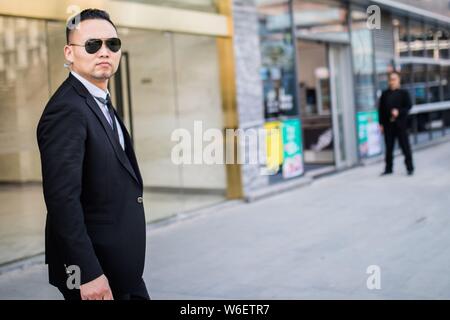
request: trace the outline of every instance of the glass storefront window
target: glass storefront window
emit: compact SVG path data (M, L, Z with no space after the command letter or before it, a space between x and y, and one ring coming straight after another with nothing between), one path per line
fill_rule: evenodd
M313 42L299 41L297 45L299 56L299 81L301 102L300 104L302 117L317 115L331 115L331 100L330 77L330 71L328 67L327 54L327 47L323 44Z
M294 0L293 3L294 21L297 37L306 40L313 40L337 42L343 42L345 43L350 41L348 32L347 13L348 15L347 9L342 6L342 3L337 1L323 0L316 1Z
M405 18L401 17L396 17L398 18L393 19L394 33L395 49L397 57L405 57L409 56L409 50L408 27L408 22Z
M267 131L265 152L266 156L266 169L270 171L269 183L275 183L301 175L303 171L301 124L298 115L298 105L296 99L296 71L295 40L292 36L292 21L289 6L289 1L269 0L257 0L259 30L261 57L261 68L260 73L263 85L265 122L264 127Z
M297 42L299 67L299 71L298 75L300 91L300 113L303 126L304 159L306 170L322 166L333 164L335 154L333 149L334 143L334 138L332 134L332 94L331 81L336 81L332 77L328 59L329 53L329 47L327 44L310 41L301 40ZM326 141L321 147L319 141Z
M262 1L262 4L258 6L261 54L262 64L261 75L263 82L264 93L265 113L266 119L275 118L281 115L294 115L298 114L295 102L295 50L291 32L291 21L288 4L287 2L273 1Z
M45 215L45 206L42 195L40 163L39 152L36 141L36 127L43 109L48 99L49 92L48 81L48 59L47 54L45 22L31 19L8 17L0 17L0 204L0 264L42 252Z
M440 66L438 65L429 65L428 68L428 102L432 103L433 102L438 102L441 100L440 97Z
M123 43L123 53L128 53L130 86L132 98L133 137L135 149L144 183L144 202L146 210L147 220L159 219L175 213L181 205L178 195L181 187L180 168L170 161L171 142L169 143L171 133L177 128L176 109L174 98L175 91L172 59L171 34L164 34L163 32L120 28L118 31Z
M401 78L402 86L410 86L413 80L412 79L412 64L402 64L401 67Z
M437 32L437 27L426 23L425 28L425 56L429 58L438 58L438 52L437 50L438 48L437 43L438 45Z
M64 45L66 44L65 28L65 24L61 22L47 22L48 45L48 49L49 61L51 61L48 67L49 69L49 75L50 95L52 95L66 78L68 74L68 69L64 67L65 60L63 52Z
M409 48L412 57L423 58L421 57L430 58L437 61L449 58L449 31L444 27L431 23L424 23L417 20L404 18L393 18L394 34L394 38L397 57L401 57L408 56L407 51ZM409 90L415 104L431 103L448 100L448 81L447 66L427 60L426 64L422 63L404 64L401 65L402 81L403 86ZM408 28L404 28L403 25L410 25L408 34Z
M351 15L351 37L353 53L353 64L356 100L355 102L357 111L373 110L375 106L374 66L373 61L374 57L372 35L372 31L368 29L366 24L367 18L365 12L359 10L353 9Z
M293 12L297 50L298 71L300 106L300 114L303 127L303 140L305 170L312 170L327 166L338 166L352 156L346 145L352 138L342 128L349 103L343 102L349 97L346 96L348 81L351 76L351 63L350 38L348 22L348 9L342 1L320 0L316 1L308 0L293 0ZM351 99L353 99L353 91L351 91ZM373 90L371 96L373 100Z
M427 65L423 64L415 64L413 67L414 92L415 100L415 104L423 104L427 102Z
M226 187L225 166L218 164L189 164L177 165L171 160L172 149L178 142L170 139L177 128L187 130L194 138L194 128L196 121L201 122L203 131L211 128L222 129L223 125L219 75L219 65L215 38L197 35L184 35L167 32L120 28L119 33L123 43L123 52L127 57L129 69L122 71L128 73L132 102L132 117L135 148L144 182L144 200L148 221L155 221L182 212L210 205L224 200ZM195 148L190 150L193 158L198 158L197 152L203 152Z
M409 91L411 99L412 99L414 105L414 99L415 91L414 93L413 74L413 65L411 64L403 64L400 66L401 84L402 88L403 88Z
M416 20L410 20L410 30L409 28L410 36L410 42L409 44L411 52L411 55L415 57L424 57L425 55L425 40L426 36L423 23L415 21Z
M410 51L412 57L424 57L438 59L448 59L450 47L449 42L449 30L436 24L420 22L411 18L410 19L403 17L397 17L392 20L392 22L394 29L394 38L396 57L405 57L410 56Z
M217 42L216 38L208 36L180 34L172 34L172 44L176 85L177 114L173 115L177 122L177 127L188 130L192 137L196 137L196 124L201 123L204 131L209 129L222 130L224 126L224 122L222 114L222 102L220 82L219 58L217 52ZM200 164L183 164L180 169L181 189L177 196L181 195L181 207L177 211L189 211L224 201L227 186L225 166L221 164L213 164L204 163ZM204 151L194 147L190 150L194 158L200 158ZM153 102L153 108L157 107ZM169 145L173 147L173 142Z
M450 99L450 66L442 66L442 73L441 82L443 90L443 100L445 101L449 101Z
M439 58L444 59L449 59L450 41L450 31L442 28L441 27L438 31L438 42Z

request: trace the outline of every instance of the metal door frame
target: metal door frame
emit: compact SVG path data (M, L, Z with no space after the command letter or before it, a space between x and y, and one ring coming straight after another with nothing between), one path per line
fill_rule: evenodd
M335 164L336 168L341 168L351 166L358 161L356 142L354 94L353 79L351 65L351 53L349 45L343 45L328 43L328 57L330 73L330 79L332 106L333 140L334 144ZM339 113L337 109L338 103L342 103L342 120L343 134L339 129ZM339 94L336 81L341 84ZM341 148L344 153L344 161L342 155ZM341 147L341 140L344 145L342 149ZM342 102L337 100L342 98Z
M129 132L132 143L134 146L133 139L133 123L132 96L131 87L129 57L129 53L125 51L122 54L121 61L118 69L114 76L110 80L109 86L113 103L119 115L122 119Z

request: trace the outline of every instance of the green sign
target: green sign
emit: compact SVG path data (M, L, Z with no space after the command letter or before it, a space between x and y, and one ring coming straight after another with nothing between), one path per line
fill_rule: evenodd
M301 175L304 171L303 165L302 142L300 120L298 119L289 119L282 122L283 155L283 159L282 170L283 178L288 178L297 176Z
M358 141L359 151L361 157L369 157L380 154L382 152L381 145L381 133L379 127L378 112L375 110L371 111L357 112Z

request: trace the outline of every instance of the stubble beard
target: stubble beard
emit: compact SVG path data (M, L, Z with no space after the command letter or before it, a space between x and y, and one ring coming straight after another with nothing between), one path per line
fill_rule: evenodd
M93 73L92 78L100 81L108 80L112 77L114 73L112 72L103 72L98 74L94 74Z

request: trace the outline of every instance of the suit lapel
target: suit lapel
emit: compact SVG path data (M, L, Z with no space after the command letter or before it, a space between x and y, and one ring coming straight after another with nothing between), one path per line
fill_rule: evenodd
M112 145L116 156L125 169L127 170L134 180L135 179L142 186L142 182L136 175L127 156L121 146L118 139L114 136L113 132L109 123L102 112L100 108L92 96L87 90L82 83L75 78L72 74L69 74L68 80L81 96L82 96L86 99L86 103L94 113L101 124L107 135L108 139ZM124 131L124 135L126 134L122 127L122 131Z
M115 114L122 129L125 145L125 151L137 177L140 182L141 185L143 185L143 181L140 172L139 168L135 154L131 139L129 135L128 131L125 126L120 117L117 114L115 110Z

